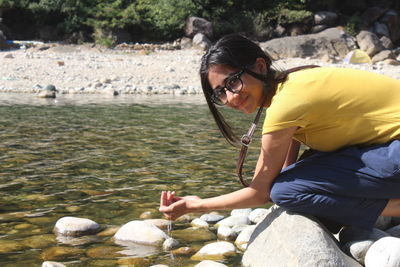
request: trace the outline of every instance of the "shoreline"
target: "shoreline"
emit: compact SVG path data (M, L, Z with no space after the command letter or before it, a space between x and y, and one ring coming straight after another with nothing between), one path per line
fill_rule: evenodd
M86 94L103 95L190 95L203 94L198 73L201 57L204 52L196 49L166 50L141 50L105 49L83 45L69 45L47 44L46 45L23 49L4 51L0 51L0 57L4 62L0 67L0 93L22 93L37 94L43 91L47 85L55 85L58 95ZM383 74L400 80L399 66L393 66L380 62L376 64L347 64L336 58L337 63L325 62L321 59L305 58L288 58L273 62L280 69L285 69L297 66L313 64L324 66L355 68Z

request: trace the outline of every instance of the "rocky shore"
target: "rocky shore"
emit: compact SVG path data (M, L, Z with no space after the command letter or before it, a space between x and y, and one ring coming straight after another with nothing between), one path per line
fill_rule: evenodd
M102 95L137 94L197 94L202 93L198 72L203 50L194 48L169 50L165 49L160 49L143 46L143 49L134 49L122 46L114 49L97 48L90 45L78 45L43 44L15 50L1 51L0 56L3 62L0 66L0 93L22 93L39 94L44 91L48 85L54 85L57 94L97 94ZM307 57L303 58L291 58L275 60L276 68L284 69L307 64L315 64L323 66L330 66L356 68L379 73L400 79L399 66L390 65L382 61L375 64L368 63L362 64L351 64L343 63L343 58L319 58Z

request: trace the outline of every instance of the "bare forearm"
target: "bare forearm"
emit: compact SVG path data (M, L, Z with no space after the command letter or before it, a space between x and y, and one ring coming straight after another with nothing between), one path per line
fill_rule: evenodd
M242 208L256 207L267 203L269 199L269 190L266 190L263 192L256 190L250 187L235 191L231 193L211 198L203 199L200 200L196 203L192 203L194 204L193 211L205 212L215 210L222 210Z

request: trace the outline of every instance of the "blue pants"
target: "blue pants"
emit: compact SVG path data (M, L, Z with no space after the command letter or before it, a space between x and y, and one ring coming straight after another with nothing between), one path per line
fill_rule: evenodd
M341 224L367 228L371 228L385 207L389 199L400 198L400 140L395 140L384 144L367 147L352 146L333 152L318 152L284 169L276 179L271 190L270 196L273 202L291 211L313 215L319 218L330 220Z

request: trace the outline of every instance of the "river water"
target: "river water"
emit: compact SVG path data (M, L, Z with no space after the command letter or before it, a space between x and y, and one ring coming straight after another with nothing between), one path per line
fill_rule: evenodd
M241 188L234 173L238 150L228 145L220 135L202 96L124 96L112 97L83 95L61 96L56 99L40 99L33 95L15 94L0 94L0 266L37 266L42 263L45 251L54 246L74 246L56 239L52 231L57 220L65 215L92 219L104 227L118 226L139 218L140 214L148 210L156 214L161 190L174 190L179 195L192 194L207 198ZM83 253L57 259L69 266L116 266L116 258L109 258L88 256L84 251L97 246L116 246L108 236L76 245ZM170 266L194 266L195 262L190 261L189 256L180 256L171 261L168 253L160 251L151 256L152 264L166 263ZM245 115L225 109L225 113L229 120L235 119L238 134L243 134L250 125L254 115ZM246 165L250 171L255 164L259 148L258 139L253 145ZM237 258L225 263L232 266L237 265L241 258ZM255 136L260 136L259 129Z

